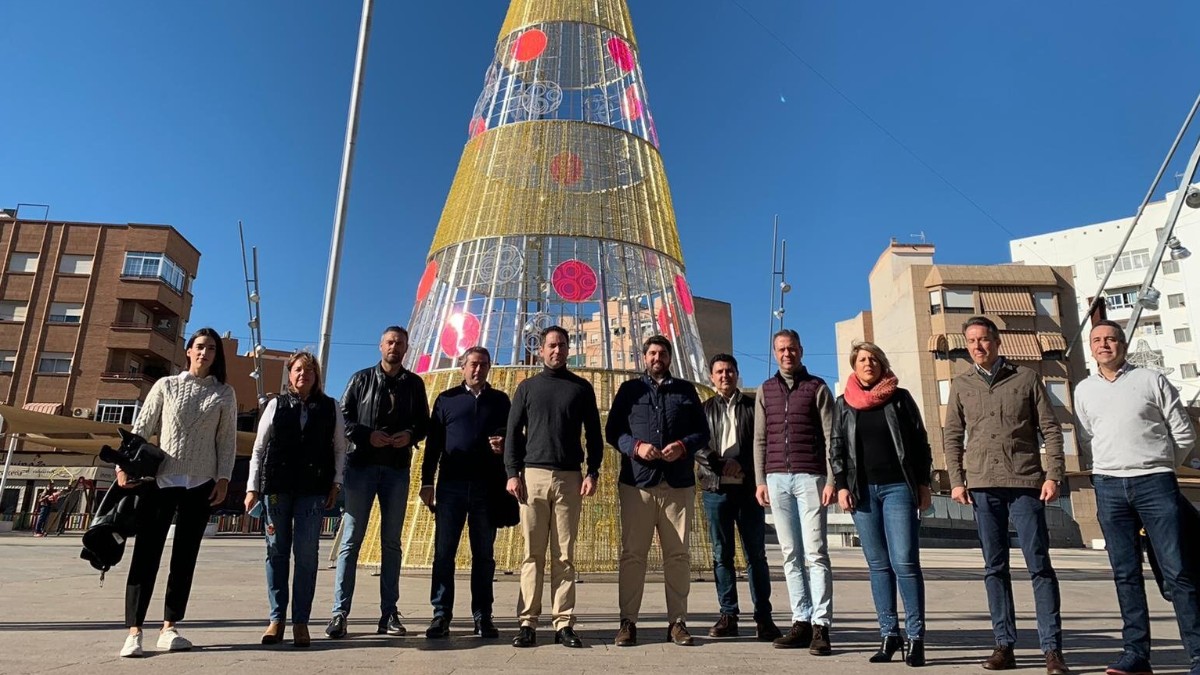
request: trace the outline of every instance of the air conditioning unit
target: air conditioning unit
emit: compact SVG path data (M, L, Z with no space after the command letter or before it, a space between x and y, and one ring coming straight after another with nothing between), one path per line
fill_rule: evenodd
M91 408L76 407L72 411L72 416L76 418L92 419L93 415L93 409Z

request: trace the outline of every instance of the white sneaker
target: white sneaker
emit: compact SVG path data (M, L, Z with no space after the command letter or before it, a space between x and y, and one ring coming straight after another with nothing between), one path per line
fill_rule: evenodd
M157 643L157 648L169 651L183 651L190 650L193 646L191 642L180 635L174 627L161 630Z
M131 634L127 636L123 647L120 652L120 657L133 658L139 658L144 655L142 646L143 636L141 632L135 634Z

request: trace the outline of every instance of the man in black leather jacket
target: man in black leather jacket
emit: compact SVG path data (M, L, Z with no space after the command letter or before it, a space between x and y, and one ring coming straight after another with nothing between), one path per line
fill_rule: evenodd
M352 376L341 401L347 436L350 442L344 481L343 541L339 550L333 616L326 630L327 637L340 638L346 636L346 624L354 593L358 556L374 501L378 496L381 516L381 557L379 634L403 635L407 632L400 622L397 609L401 555L400 541L408 497L412 448L425 437L430 417L424 384L420 378L403 367L402 362L408 347L408 333L403 327L391 326L384 331L380 342L381 361L372 367L358 371Z
M697 476L703 490L702 498L709 526L709 534L713 552L714 575L721 616L709 632L710 637L737 637L739 608L736 582L734 529L736 525L747 559L748 575L756 625L756 638L762 641L771 641L782 635L771 617L770 578L765 549L765 511L755 498L755 474L753 460L754 405L752 399L742 394L737 386L739 375L737 361L731 354L716 354L710 361L710 376L717 394L703 403L703 408L710 432L710 442L696 454Z

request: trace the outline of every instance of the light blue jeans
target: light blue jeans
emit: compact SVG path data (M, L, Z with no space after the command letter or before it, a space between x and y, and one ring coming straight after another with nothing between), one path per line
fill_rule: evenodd
M808 622L829 627L832 619L832 576L827 544L827 511L821 504L821 494L826 482L825 476L801 473L797 474L772 473L767 475L767 484L776 533L782 550L784 571L792 610L792 622Z
M389 467L369 465L365 466L346 466L344 479L345 509L343 516L343 541L339 551L333 614L349 615L355 587L359 551L366 531L373 503L378 495L381 515L381 533L380 611L383 616L388 616L397 610L401 561L401 538L409 489L409 472Z
M271 621L284 623L289 603L288 583L291 553L294 549L295 571L292 588L292 624L307 624L310 618L318 570L319 535L324 514L325 496L296 496L288 494L262 495L265 503L265 534L267 546L266 571Z

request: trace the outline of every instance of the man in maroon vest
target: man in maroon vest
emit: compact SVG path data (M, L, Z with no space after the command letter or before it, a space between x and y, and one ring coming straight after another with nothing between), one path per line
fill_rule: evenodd
M836 498L826 455L835 405L833 396L823 380L810 374L800 362L803 352L798 333L785 328L773 336L773 351L779 366L777 373L760 386L755 405L754 436L754 460L756 475L756 497L763 506L770 506L784 559L784 569L792 611L792 627L789 633L773 641L777 648L809 648L810 654L822 656L831 654L829 631L832 615L832 577L827 546L826 507Z

